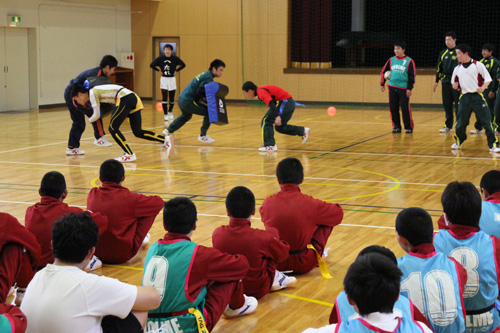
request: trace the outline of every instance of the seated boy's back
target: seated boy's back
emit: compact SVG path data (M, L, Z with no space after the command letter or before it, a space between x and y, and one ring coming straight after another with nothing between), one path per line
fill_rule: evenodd
M500 315L496 307L499 290L499 282L500 276L497 263L500 259L500 240L479 230L479 220L481 213L481 199L474 185L467 182L451 182L445 189L441 199L445 218L449 229L440 230L434 237L434 246L438 250L462 263L467 271L468 278L463 295L464 304L466 311L466 332L492 332L500 329Z
M156 216L163 207L164 201L158 196L148 196L132 192L120 184L125 178L123 165L115 160L107 160L100 167L100 178L103 184L98 188L93 188L88 195L87 202L88 209L105 214L108 218L108 227L99 240L96 250L96 254L103 262L114 263L124 263L136 255L153 223Z
M341 223L343 216L343 211L340 205L325 202L302 193L299 186L304 179L302 165L296 158L286 158L279 163L277 169L277 176L281 187L281 191L267 198L260 209L261 218L266 227L273 227L278 229L281 240L286 241L290 246L290 256L277 266L278 270L291 270L295 273L306 273L318 265L317 254L321 256L334 226ZM316 251L306 248L311 243Z
M278 279L284 279L280 286L278 281L274 289L281 289L290 283L295 282L295 278L288 277L276 270L277 263L285 260L288 256L289 246L284 242L279 240L279 235L277 230L273 228L269 228L265 230L256 229L251 227L251 217L255 212L255 198L252 192L246 187L239 186L232 189L228 194L226 198L226 209L231 219L228 226L221 226L214 231L212 237L214 248L226 253L244 255L248 260L251 268L243 280L245 294L258 298L262 297L268 293L272 287L277 273L279 277Z
M85 211L78 207L72 207L63 202L68 193L64 177L62 174L56 171L51 171L44 175L42 179L39 191L41 198L40 202L27 208L25 218L25 222L26 228L34 234L41 247L41 257L38 266L39 270L54 261L52 250L52 226L55 221L67 214L72 213L81 213ZM101 213L95 213L89 212L92 218L98 226L100 235L107 229L108 221L107 217Z
M480 229L490 235L493 235L500 238L500 170L491 170L484 174L480 182L482 205L481 215L479 223Z

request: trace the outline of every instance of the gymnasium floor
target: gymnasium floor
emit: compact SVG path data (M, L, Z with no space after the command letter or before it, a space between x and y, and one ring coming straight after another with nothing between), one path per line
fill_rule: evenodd
M477 185L484 172L497 168L499 155L490 155L484 135L470 136L459 153L452 153L453 135L437 133L444 123L444 111L413 108L415 130L413 134L392 134L388 108L337 107L338 113L331 118L326 112L327 106L298 107L290 123L311 128L311 137L304 146L300 138L276 134L278 152L258 154L257 148L261 145L260 120L267 109L263 104L257 105L228 105L229 125L211 127L208 134L217 141L209 145L197 141L202 117L196 116L175 134L176 148L168 158L161 145L135 138L126 122L121 128L138 158L137 162L125 164L127 177L123 185L139 193L160 195L165 201L177 196L187 196L195 202L198 210L198 227L192 238L196 243L211 246L211 234L215 228L228 222L224 202L225 196L232 187L240 185L249 187L255 194L259 207L264 198L280 190L274 172L277 163L286 156L298 157L304 165L306 179L301 187L303 192L328 201L340 203L346 213L342 224L335 227L327 246L331 250L325 260L334 279L323 279L318 268L299 278L295 287L268 295L261 299L255 314L242 318L219 321L213 332L300 332L306 328L326 325L332 304L338 292L342 290L342 280L347 269L361 249L368 245L379 244L390 248L399 256L404 255L397 243L394 228L396 214L405 207L418 206L428 210L436 222L441 213L440 196L446 184L453 180L470 181ZM80 148L86 151L85 156L65 156L65 150L71 122L68 111L60 108L47 111L16 112L0 113L0 211L11 213L23 223L26 208L39 200L38 190L41 178L48 171L57 170L65 175L69 193L66 203L85 208L87 195L92 186L99 186L98 172L101 161L123 155L116 143L111 147L98 147L93 144L92 127L88 124ZM106 266L96 272L134 284L140 285L146 249L140 251L137 257L120 266ZM162 113L154 110L154 103L146 101L142 112L143 126L159 133L164 129ZM152 243L164 234L161 213L151 229ZM263 228L258 212L252 221L254 227ZM179 112L177 105L173 112L177 116Z

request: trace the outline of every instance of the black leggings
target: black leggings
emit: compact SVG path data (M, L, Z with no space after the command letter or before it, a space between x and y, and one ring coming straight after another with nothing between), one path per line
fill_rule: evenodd
M129 95L122 97L119 105L111 116L109 130L118 145L128 154L132 155L133 153L120 130L120 126L127 117L129 118L131 128L135 136L144 139L163 143L165 138L164 137L153 132L142 129L142 125L141 110L131 113L129 113L137 107L137 97L134 93Z
M162 105L164 113L165 114L167 114L167 112L172 112L173 107L175 103L174 99L176 91L177 90L166 90L162 89Z

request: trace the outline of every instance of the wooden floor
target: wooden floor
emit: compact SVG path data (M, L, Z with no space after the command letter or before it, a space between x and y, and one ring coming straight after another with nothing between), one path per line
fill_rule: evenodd
M121 127L138 158L137 162L126 164L125 186L140 193L160 195L165 201L177 196L191 197L198 209L198 226L192 241L211 247L211 234L215 228L228 222L224 202L225 196L232 187L240 185L249 187L255 194L259 206L266 197L279 190L275 177L275 165L286 156L295 156L303 162L306 177L301 191L327 201L340 203L346 213L341 225L335 228L327 246L331 249L326 261L334 279L323 279L318 269L299 277L296 287L268 295L261 299L255 313L247 317L229 320L221 319L213 332L299 332L308 327L318 327L327 324L332 304L338 292L342 290L342 281L347 268L362 248L372 244L386 245L399 256L404 255L397 243L394 228L396 214L405 207L418 206L428 210L436 222L441 211L440 198L445 185L452 180L470 181L477 185L484 172L498 167L497 157L489 154L485 136L470 137L459 154L452 153L453 135L437 133L444 123L444 113L440 110L414 110L415 132L411 134L392 134L388 109L341 107L333 118L327 115L326 106L298 108L290 123L311 127L311 137L304 146L300 138L276 134L278 153L259 154L257 148L261 145L260 122L266 108L262 105L228 105L230 124L225 126L212 125L208 134L217 141L211 144L204 144L197 141L202 118L197 116L176 133L176 149L168 159L161 145L134 138L127 123ZM98 186L98 168L105 159L121 156L122 152L116 144L111 147L98 147L93 144L92 128L88 124L80 148L86 151L85 156L66 156L65 151L71 123L69 113L61 108L56 110L7 113L0 113L0 210L14 215L23 223L26 208L39 200L38 190L41 178L48 171L57 170L65 175L69 193L66 203L85 208L87 195L92 186ZM138 286L141 282L145 250L140 251L137 257L119 267L105 267L97 272ZM144 127L160 133L164 128L162 113L154 110L153 103L147 101L142 114ZM164 234L160 213L151 231L153 242ZM252 221L253 227L263 228L258 213Z

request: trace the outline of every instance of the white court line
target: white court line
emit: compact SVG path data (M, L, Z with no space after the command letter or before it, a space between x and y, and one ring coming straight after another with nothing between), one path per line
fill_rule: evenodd
M169 169L161 169L139 168L134 168L135 171L169 172L186 173L203 174L227 176L241 176L256 177L275 178L275 175L250 174L232 173L228 173L204 171L181 170ZM390 184L418 185L427 186L447 186L447 184L419 183L406 182L398 181L398 182L386 180L384 181L356 179L343 179L337 178L315 177L305 177L306 180L316 180L339 181L350 182L367 183ZM73 165L30 162L0 161L0 164L22 164L46 166L74 167L81 168L92 168L96 169L101 167L99 166Z

